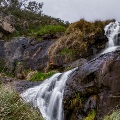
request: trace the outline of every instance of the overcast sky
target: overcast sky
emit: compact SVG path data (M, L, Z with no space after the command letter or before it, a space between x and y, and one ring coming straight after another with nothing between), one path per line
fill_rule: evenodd
M119 21L120 21L120 0L36 0L36 1L45 3L44 4L43 7L43 13L54 17L59 18L66 21L73 22L78 20L82 18L85 18L87 20L92 21L96 19L100 19L103 20L107 19L114 18Z

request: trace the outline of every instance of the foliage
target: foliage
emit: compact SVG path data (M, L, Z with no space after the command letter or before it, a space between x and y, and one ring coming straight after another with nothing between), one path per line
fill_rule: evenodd
M68 53L71 54L73 53L73 50L66 48L65 48L61 50L61 55L64 55Z
M75 52L74 49L63 48L60 53L62 56L71 56L74 61L75 56Z
M56 73L53 71L46 73L38 72L34 73L32 77L31 76L30 81L41 81L46 79L50 77L54 74Z
M102 36L104 36L104 29L105 25L106 25L112 21L114 20L110 20L102 21L97 20L94 22L89 22L83 19L80 20L80 21L70 24L68 28L66 29L65 34L66 35L62 36L50 47L48 52L49 56L52 56L53 58L57 56L59 60L59 58L62 52L63 58L63 63L66 64L75 60L79 59L83 57L85 58L89 56L87 55L90 54L90 49L91 51L91 56L93 51L93 50L89 47L95 45L96 48L103 49L104 47L105 38L103 38L103 41L100 41ZM69 54L66 55L65 53L71 53L67 50L71 50L74 51L73 54L73 56L69 56ZM74 55L74 60L73 58Z
M38 37L40 34L40 36L46 34L54 34L58 32L64 32L66 28L64 26L58 25L49 25L47 26L41 26L37 33Z
M13 91L9 86L5 86L1 85L0 88L0 119L3 120L42 120L42 119L36 110L35 110L30 106L24 103L21 99L18 94Z
M28 4L28 6L26 8L32 12L38 13L41 14L41 9L43 5L43 3L39 3L35 1L30 1Z
M9 10L9 11L13 11L17 10L22 11L22 9L30 11L36 13L41 13L41 8L42 10L43 3L39 3L35 1L21 0L1 0L0 3L0 9L1 9L5 12Z
M53 17L42 14L42 9L43 3L38 2L34 1L22 0L1 0L0 3L0 15L6 16L8 15L12 15L14 20L13 23L15 24L11 25L16 28L16 31L11 35L8 37L14 37L24 35L24 36L28 36L32 34L35 38L36 36L36 32L44 34L46 32L51 32L53 33L57 31L65 31L65 28L62 26L68 26L68 22L64 23L65 22L58 18L53 18ZM52 21L56 21L57 24L58 22L58 26L51 26L53 25L46 27L46 26L51 24ZM43 27L43 31L41 30ZM48 29L48 31L45 30Z
M84 120L95 120L96 112L95 110L92 110Z
M109 23L115 20L109 20L103 21L97 20L93 22L89 22L83 19L81 19L81 20L70 25L66 31L66 34L71 34L69 33L73 32L77 30L82 32L85 37L86 34L95 33L95 35L98 31L100 33L104 32L104 27Z

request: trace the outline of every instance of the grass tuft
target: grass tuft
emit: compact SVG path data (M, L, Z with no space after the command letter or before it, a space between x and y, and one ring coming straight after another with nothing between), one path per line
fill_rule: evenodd
M63 26L61 25L48 25L46 26L41 26L40 29L35 33L39 36L41 36L47 34L54 34L58 32L63 32L67 29Z
M31 76L30 81L42 81L50 77L54 74L56 73L53 71L47 73L37 72L36 72Z
M22 100L17 93L14 92L9 86L5 86L1 85L0 88L0 120L44 120L40 117L39 113L30 106L22 101Z

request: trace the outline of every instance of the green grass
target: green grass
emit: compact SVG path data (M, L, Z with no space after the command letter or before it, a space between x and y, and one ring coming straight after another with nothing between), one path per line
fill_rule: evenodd
M95 110L92 110L84 120L94 120L96 115L96 114Z
M67 55L71 56L74 61L75 57L75 50L66 48L63 48L60 53L62 56L66 56Z
M66 48L62 49L60 54L62 55L71 54L71 55L75 52L71 49Z
M120 110L118 110L114 111L111 115L106 115L103 120L120 120Z
M36 33L39 37L40 36L47 34L54 34L58 32L63 32L67 29L63 26L61 25L49 25L45 26L41 26Z
M1 85L0 88L0 120L43 120L40 116L40 114L29 105L23 102L22 100L17 93L14 92L9 86L5 86Z
M30 79L30 81L42 81L50 77L54 74L56 73L53 71L51 72L46 73L38 72L34 73L34 74Z

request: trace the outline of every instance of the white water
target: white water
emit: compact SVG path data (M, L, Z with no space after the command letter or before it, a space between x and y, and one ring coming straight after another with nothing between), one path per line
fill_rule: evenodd
M63 114L62 100L63 98L64 88L66 84L66 80L67 80L69 76L75 69L69 71L62 73L64 74L60 73L57 73L53 75L53 76L48 79L46 79L43 83L38 86L31 88L22 93L21 96L26 102L31 103L34 105L32 106L38 107L43 116L45 120L63 120L64 115Z
M48 79L46 79L43 83L38 86L31 88L22 93L21 96L26 102L31 103L34 105L32 106L38 107L40 111L45 119L46 120L63 120L64 118L63 112L63 108L62 103L64 90L66 83L67 80L69 76L75 69L68 71L62 74L63 73L58 73L54 75ZM120 45L120 23L116 22L113 22L109 24L105 27L105 34L109 40L108 45L107 43L106 48L105 50L102 54L113 51L117 49L118 45Z
M107 37L109 41L108 42L106 46L106 49L101 53L103 54L108 52L115 51L118 47L120 44L120 23L116 21L117 22L112 22L109 24L104 28L105 32L105 34Z

